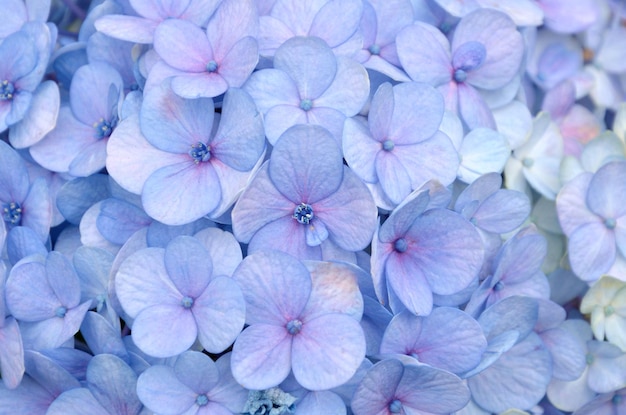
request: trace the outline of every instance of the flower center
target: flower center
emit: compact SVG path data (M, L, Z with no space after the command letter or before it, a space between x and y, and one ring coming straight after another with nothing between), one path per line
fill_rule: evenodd
M314 217L313 209L310 205L305 203L301 203L300 205L296 206L292 217L300 223L303 224L309 224Z
M609 317L615 313L615 310L613 306L612 305L608 305L604 307L604 312L605 316Z
M394 250L399 253L402 253L406 251L408 247L408 245L407 241L403 238L398 238L394 243Z
M614 229L616 225L616 220L613 218L608 218L604 220L604 225L605 223L606 228L610 229Z
M621 395L615 394L612 399L612 403L616 406L621 404L622 400L622 395Z
M504 283L501 281L499 281L494 285L493 290L496 291L500 291L503 287L504 289Z
M110 136L117 123L117 119L113 118L112 120L108 121L102 118L101 117L98 121L93 124L95 131L95 137L98 139L102 139Z
M380 53L380 46L373 44L368 48L369 52L373 55L379 55Z
M302 325L303 325L301 321L297 319L293 319L287 323L286 327L288 331L291 335L295 335L299 333L301 331Z
M392 413L400 413L402 410L402 404L399 400L395 399L389 405L389 411Z
M312 100L308 99L302 99L300 103L300 108L305 111L309 111L312 107L313 103L312 104Z
M5 222L15 225L20 223L22 214L22 209L18 202L11 202L2 206L3 210L3 218Z
M389 139L388 139L384 141L382 145L383 150L387 151L391 151L394 149L395 145L393 141Z
M454 73L454 80L458 83L464 83L467 78L467 74L465 70L461 69L457 69Z
M189 309L193 306L194 301L191 297L187 296L186 296L181 300L181 304L184 308Z
M14 96L15 88L13 84L7 80L5 80L0 83L0 101L11 100L12 100Z
M211 158L210 147L201 142L197 142L197 143L191 146L191 150L188 153L194 161L195 164L199 164L201 162L206 162Z
M59 306L55 311L55 315L60 318L64 318L67 312L67 308L63 306Z
M206 71L212 73L217 71L218 67L218 65L216 61L214 60L210 60L206 65Z
M208 404L209 400L207 396L205 395L198 395L195 402L199 406L204 406Z
M534 160L531 158L524 158L522 162L523 166L527 168L531 168L534 164Z

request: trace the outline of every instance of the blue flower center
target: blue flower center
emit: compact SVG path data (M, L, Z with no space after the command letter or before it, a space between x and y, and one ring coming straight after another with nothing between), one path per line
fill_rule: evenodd
M403 238L398 238L394 243L394 250L399 253L402 253L406 251L408 247L408 245L407 241Z
M199 395L198 397L197 395L196 401L195 401L198 406L204 406L208 404L209 400L207 396L205 395Z
M534 160L531 158L524 158L522 162L522 165L527 168L531 168L534 164Z
M206 71L212 73L217 71L218 67L218 65L216 61L214 60L210 60L206 65Z
M380 46L373 44L368 48L369 52L373 55L379 55L380 53Z
M457 69L454 73L454 80L458 83L464 83L467 78L467 74L465 70L461 69Z
M303 224L309 224L314 217L313 209L310 205L305 203L301 203L300 205L296 206L292 217L300 223Z
M312 100L308 99L302 99L300 103L300 108L305 111L309 111L312 107L313 105Z
M189 297L190 296L186 296L181 300L181 304L184 308L188 309L192 307L194 302L193 298Z
M399 400L395 399L389 405L389 411L392 413L400 413L402 410L402 404Z
M501 281L499 281L494 285L493 290L496 291L500 291L503 287L504 289L504 283Z
M302 325L303 325L301 321L297 319L292 319L294 320L289 321L286 326L287 331L292 335L296 335L297 334L301 331Z
M395 145L393 141L388 139L384 141L382 145L383 150L388 151L392 151L395 147Z
M616 220L613 218L608 218L604 220L604 225L609 229L614 229L616 226Z
M13 83L8 81L9 80L4 80L0 85L0 101L11 100L12 100L14 96L15 88Z
M612 305L608 305L604 307L604 312L605 316L609 317L615 313L615 310L613 306Z
M115 117L109 121L105 120L106 119L101 118L93 124L95 131L95 137L98 139L102 139L110 136L117 123L116 117Z
M64 318L67 312L67 308L63 306L59 306L55 311L55 315L60 318Z
M616 406L621 404L622 400L622 395L616 395L618 394L614 395L612 399L612 403Z
M199 142L191 146L191 150L188 153L194 161L195 164L199 164L200 162L204 162L208 161L211 157L210 148L203 143Z
M3 213L3 217L4 221L10 224L15 225L20 223L22 214L22 209L19 203L11 202L2 206Z

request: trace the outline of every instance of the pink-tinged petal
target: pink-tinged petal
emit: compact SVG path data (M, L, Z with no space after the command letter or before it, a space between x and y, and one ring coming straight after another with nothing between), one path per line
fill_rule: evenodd
M436 27L420 22L414 24L405 28L397 35L396 44L399 58L403 68L413 81L424 82L437 87L450 81L452 76L452 68L449 42L443 34Z
M221 260L213 262L213 276L231 276L236 268L242 260L242 256L241 247L234 237L232 233L216 228L204 228L193 236L201 242L208 251L211 258L218 258Z
M286 41L276 52L274 59L274 68L282 70L292 78L297 86L301 99L307 99L314 100L329 88L335 77L337 70L337 64L335 56L330 48L323 40L316 37L295 37Z
M364 118L359 117L346 119L344 126L342 145L344 158L352 170L358 175L361 180L374 184L377 180L375 164L376 155L381 149L381 144L372 137L368 129L367 122ZM370 115L370 121L373 116Z
M221 198L221 190L219 180L214 169L209 162L203 162L196 166L191 160L164 167L156 171L146 180L142 192L142 203L147 214L159 221L169 225L181 225L190 223L208 214L218 206Z
M556 206L561 227L564 233L569 236L580 226L592 222L599 222L602 220L596 215L590 211L586 204L587 193L593 176L591 173L583 173L565 184L559 193L556 199Z
M134 320L132 328L132 338L134 343L145 353L151 356L164 358L178 355L191 347L196 340L198 329L191 310L184 308L181 304L171 305L160 304L148 307L141 311Z
M337 191L343 179L343 167L341 151L334 139L326 130L320 127L311 125L299 125L291 128L283 134L274 147L269 164L269 175L276 188L287 198L297 204L302 203L312 204L325 198Z
M543 342L551 353L553 369L553 377L560 380L573 381L579 378L586 367L585 355L586 351L583 344L572 334L565 330L557 327L546 331L539 334Z
M270 108L264 117L265 133L270 144L274 145L286 130L297 124L308 124L307 112L303 110L297 105L291 105L281 104Z
M329 131L338 144L341 144L341 139L343 132L343 128L346 117L341 111L328 107L318 107L314 106L312 109L306 112L307 119L309 124L315 124L323 127Z
M198 338L204 349L211 353L220 353L230 346L244 327L246 302L238 285L234 280L228 277L221 276L214 279L200 296L195 299L192 311L198 327Z
M225 56L238 48L236 45L242 39L246 37L254 41L255 49L255 55L258 57L256 50L256 41L254 40L258 34L259 19L254 2L251 0L223 0L207 25L207 36L214 49L216 60L220 60ZM256 65L256 58L252 68Z
M154 48L161 58L169 65L179 70L186 72L205 72L207 64L213 57L213 51L210 43L202 29L189 21L176 19L168 19L159 24L154 33Z
M405 168L409 175L412 189L417 189L429 180L436 180L445 186L451 184L456 177L456 173L459 167L459 156L450 139L444 133L438 132L432 137L419 143L410 145L396 145L393 152L401 164Z
M15 389L20 383L23 377L25 369L24 364L24 351L21 337L17 321L12 317L7 317L2 323L0 330L0 344L2 344L2 348L0 348L0 366L2 369L2 380L6 388L11 389Z
M164 20L171 17L178 18L187 8L191 1L187 0L178 1L176 0L161 0L157 1L153 0L128 0L133 9L140 15L155 21Z
M219 383L214 387L210 391L207 395L212 402L219 403L228 408L233 413L240 411L244 406L248 397L248 391L238 384L233 377L231 367L231 353L226 353L219 358L215 363L219 373Z
M616 219L626 215L626 185L625 181L620 179L626 176L626 163L622 162L613 162L604 166L595 173L589 184L586 200L588 206L590 210L605 219Z
M406 169L401 161L397 156L394 151L383 151L378 152L376 156L375 163L376 171L379 182L386 195L394 204L398 204L411 193L411 179Z
M396 94L394 94L394 90L391 84L386 82L379 86L371 100L367 121L368 121L369 129L374 140L382 142L388 137L394 114Z
M541 0L537 3L544 13L544 24L552 30L558 33L575 33L583 31L597 21L601 8L596 2L589 0L582 0L576 3L560 0Z
M486 199L485 199L476 212L472 216L476 221L477 226L489 232L496 232L498 233L511 231L522 224L530 213L530 203L527 197L522 193L505 189L503 189L494 193Z
M425 189L419 189L414 191L392 212L390 216L381 227L378 238L382 242L393 244L397 238L403 237L409 230L413 223L420 214L426 210L430 201L429 191Z
M479 271L482 264L484 252L482 240L474 227L457 213L443 209L431 209L418 218L412 225L406 236L410 248L406 252L421 269L434 293L443 295L455 293L468 286ZM444 233L442 229L448 230Z
M609 270L615 261L616 253L615 236L613 231L606 228L603 223L594 222L582 225L575 230L569 237L568 245L569 259L573 271L582 279L586 281L594 281Z
M333 48L343 43L354 34L358 27L363 10L363 6L361 1L353 0L331 0L326 3L315 15L310 27L308 35L319 37L325 40L328 45Z
M223 94L228 88L228 84L224 78L217 72L206 72L202 73L182 73L178 76L174 76L171 83L172 88L176 94L184 98L190 99L205 98L211 98Z
M266 15L262 15L259 20L259 44L260 54L263 56L273 56L278 48L287 40L295 36L295 33L282 21L274 17Z
M541 265L546 255L547 245L545 238L541 234L534 232L528 232L526 233L522 231L518 233L506 242L496 259L497 267L494 276L505 283L517 284L522 282L541 271Z
M159 22L139 17L120 15L107 15L100 18L94 23L97 30L107 35L117 39L143 44L149 44L153 43L155 30Z
M377 210L371 195L365 186L355 174L351 172L347 166L343 166L344 171L342 183L335 193L313 205L314 213L327 227L330 239L340 247L350 251L357 251L362 249L370 243L376 226Z
M149 409L159 412L166 413L180 413L185 409L193 407L198 394L180 381L171 367L162 365L155 365L150 367L142 373L137 380L137 394L142 403ZM166 387L167 393L164 393Z
M30 259L24 260L15 265L11 270L7 280L5 289L6 303L9 313L21 321L38 321L46 319L54 315L56 308L62 305L56 296L52 288L47 281L45 268L42 257L36 258L31 256Z
M263 251L247 256L235 271L233 277L240 286L246 301L246 323L251 325L262 324L271 324L282 327L289 321L300 316L308 300L311 290L311 283L310 274L303 264L294 257L278 251Z
M289 214L266 225L255 234L249 242L248 251L250 253L262 250L270 249L282 251L302 260L322 260L322 249L321 245L311 246L306 242L306 225L300 223ZM311 223L314 227L314 222Z
M467 83L458 84L458 101L460 116L470 129L485 127L494 130L496 129L495 120L492 113L476 89Z
M265 69L253 73L245 83L243 89L251 95L257 107L262 113L266 113L273 107L284 104L296 107L300 105L300 96L294 81L283 71L275 69Z
M250 183L239 198L232 212L233 231L237 239L244 243L249 243L254 234L260 229L269 223L286 216L291 217L295 207L295 203L284 197L275 187L270 179L268 171L269 163L265 163L259 170L253 178Z
M332 83L318 98L314 100L314 106L321 106L336 109L347 116L354 116L361 110L369 95L370 86L368 74L363 66L351 59L343 57L337 57L337 71Z
M187 154L178 154L168 153L157 149L146 140L140 130L139 119L138 115L131 115L130 117L122 121L113 132L107 144L107 152L106 167L108 172L120 186L133 193L140 195L144 184L151 174L162 167L190 159ZM63 147L55 147L59 149Z
M465 43L472 41L481 43L485 48L487 52L485 60L479 68L468 72L467 81L477 87L488 89L500 88L510 81L519 70L524 52L523 40L514 23L506 14L492 9L479 9L464 17L456 28L452 44L452 50L456 51Z
M400 84L394 87L393 114L389 126L387 138L392 140L396 144L412 144L423 141L433 136L437 131L442 121L444 106L444 101L440 93L430 86L413 82Z
M148 248L139 251L126 259L119 268L115 278L115 289L119 300L126 313L132 318L136 317L141 311L148 307L166 304L178 307L183 296L179 293L167 274L164 263L164 250L160 248ZM151 278L144 278L147 274Z
M339 313L351 316L356 321L360 321L363 313L363 298L359 289L358 281L359 275L363 278L369 278L369 276L356 266L349 264L327 262L307 261L306 265L311 274L312 284L311 295L302 313L303 321L308 321L325 314Z
M68 173L75 177L86 177L98 172L104 168L106 164L106 149L108 140L106 139L99 140L93 139L73 160L70 164Z
M565 80L553 88L546 92L542 106L542 110L547 111L553 119L563 118L569 111L576 101L576 91L574 83L568 80Z
M394 399L396 391L404 372L404 366L399 360L393 359L387 359L381 361L376 364L369 370L354 392L353 398L351 402L351 408L355 414L378 415L385 415L389 414L388 407L390 402Z
M354 375L365 356L365 339L363 331L358 322L349 316L341 314L328 314L303 322L301 331L293 337L292 358L292 367L295 378L302 386L310 390L323 390L335 387L344 383Z
M419 266L406 255L400 254L394 252L390 255L385 264L385 274L390 287L405 307L412 313L416 315L427 315L431 312L433 304L432 292L424 273L416 266Z
M291 370L292 352L292 337L284 327L265 324L254 324L245 329L236 339L231 356L231 367L233 376L237 382L245 388L259 390L266 389L276 386L286 378Z
M103 119L110 122L112 116L117 115L110 112L115 110L116 106L111 104L116 104L117 99L117 95L123 91L123 81L120 74L111 65L96 62L86 65L80 67L73 76L70 88L70 105L73 114L79 121L88 126L91 126ZM114 96L110 96L113 92ZM95 131L91 135L95 135Z
M83 151L91 141L94 135L94 130L90 125L86 125L82 123L73 116L69 107L64 107L60 109L57 125L64 128L56 127L41 140L41 141L30 148L30 153L35 160L42 166L52 171L65 173L69 171L69 166L75 157Z
M46 269L46 277L55 295L64 307L71 308L77 306L80 301L80 282L72 264L66 257L59 253L53 251L47 256L45 265Z
M0 200L4 203L15 201L19 202L23 201L27 194L29 186L29 177L27 168L21 156L8 144L0 140Z
M214 119L214 104L211 98L202 98L194 100L184 99L174 93L168 82L164 83L153 88L145 95L141 109L140 116L141 131L146 139L155 147L166 152L184 154L188 153L191 147L199 142L207 143L212 131Z
M38 178L32 185L26 198L22 204L23 211L21 221L22 226L30 227L39 238L39 240L43 242L47 240L52 218L52 209L48 186L44 178Z
M271 11L272 16L290 25L293 30L295 35L306 36L315 16L327 1L325 0L314 0L307 3L285 1L281 0L276 1Z
M231 48L218 65L218 72L226 81L230 87L239 87L243 85L254 69L258 62L258 44L256 38L252 37L245 37L239 41Z
M21 121L16 124L12 125L9 131L9 141L15 148L19 149L28 147L38 142L47 134L55 128L60 107L60 97L58 85L52 81L45 81L38 87L33 96L29 110Z
M164 258L164 264L167 272L171 280L181 294L195 298L204 292L212 278L213 268L212 260L204 246L195 238L188 236L180 236L171 241L166 248Z

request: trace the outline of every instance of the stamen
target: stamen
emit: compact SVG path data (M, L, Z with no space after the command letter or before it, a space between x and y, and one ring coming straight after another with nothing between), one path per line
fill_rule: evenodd
M63 306L59 306L55 311L55 315L60 318L64 318L67 312L67 308Z
M534 164L534 160L531 158L524 158L522 161L523 166L527 168L531 168Z
M201 162L206 162L211 158L210 147L203 143L199 142L191 146L191 149L188 154L191 156L195 164L199 164Z
M22 213L22 209L18 202L10 202L12 203L4 204L2 207L3 218L5 222L14 225L19 224L21 220Z
M462 69L457 69L454 73L454 80L458 83L464 83L467 78L467 73Z
M210 60L206 65L206 70L211 73L216 72L218 68L218 65L216 61L214 60Z
M396 240L394 244L394 250L399 253L402 253L406 251L408 247L408 245L407 241L403 238L400 238Z
M98 139L102 139L110 136L117 123L117 117L113 117L110 121L104 120L106 119L101 118L93 124L95 131L95 137Z
M186 296L182 299L181 304L184 308L188 309L192 307L194 302L193 298L189 297L190 296Z
M616 220L613 218L608 218L604 220L604 225L605 223L606 228L610 229L614 229L616 226Z
M287 329L290 334L294 335L298 334L301 330L303 325L301 321L297 319L296 319L289 321L286 326Z
M382 145L383 150L388 151L392 151L395 147L395 145L393 141L388 139L384 141Z
M402 404L399 400L395 399L389 405L389 411L392 413L401 413L402 409Z
M12 100L14 96L15 88L13 83L8 81L9 80L5 80L0 83L0 101L11 100Z
M305 203L301 203L300 205L296 206L292 217L300 223L303 224L307 224L307 225L311 222L314 217L313 209L310 205Z
M311 100L309 99L303 99L300 104L300 108L305 111L309 111L312 107L313 104Z
M379 55L380 53L380 46L373 44L368 48L369 52L373 55Z
M198 395L196 399L196 404L199 406L204 406L208 404L209 400L207 396L205 395Z
M503 287L504 289L504 283L501 281L499 281L494 285L493 290L496 291L500 291Z

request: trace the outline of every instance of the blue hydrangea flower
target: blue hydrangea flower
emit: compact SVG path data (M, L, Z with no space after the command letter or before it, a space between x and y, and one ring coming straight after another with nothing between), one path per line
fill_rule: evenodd
M174 356L190 348L197 338L208 352L218 353L227 348L238 335L244 324L245 302L237 283L227 276L213 274L213 260L206 247L198 240L191 237L181 236L172 240L165 248L148 248L140 250L126 259L121 265L115 278L115 292L125 312L134 320L132 324L132 338L139 348L147 354L157 357L167 357Z
M341 385L355 374L365 355L365 339L359 323L363 309L363 300L358 288L356 275L348 269L331 263L307 263L309 269L294 257L278 251L261 251L248 255L234 273L234 279L241 285L246 301L246 322L249 326L236 338L232 354L233 377L246 388L260 390L276 386L286 379L291 370L300 385L310 390L324 390Z
M238 240L249 245L249 253L261 249L278 249L303 259L341 258L350 260L350 255L346 256L345 251L359 251L367 246L375 229L376 207L367 188L349 168L343 165L341 151L330 133L321 127L310 125L296 125L285 132L273 148L270 160L263 165L240 197L232 211L233 231ZM356 262L352 253L351 262Z
M513 22L508 16L498 11L487 9L479 9L465 16L455 29L451 43L437 28L419 22L402 30L398 35L396 41L399 59L408 75L415 81L428 83L438 88L446 100L446 109L459 114L469 128L486 127L495 129L495 121L490 109L481 94L481 90L493 91L501 89L512 81L519 70L524 50L522 39Z
M171 365L156 365L152 366L142 373L137 382L137 394L145 406L156 413L174 415L181 414L214 415L234 415L242 413L249 393L239 385L232 377L230 364L231 354L227 353L214 362L208 356L195 351L188 351L179 355Z
M420 365L412 363L405 363L395 359L385 359L374 365L368 372L356 390L352 399L351 408L355 415L380 415L432 413L451 413L459 410L465 406L470 396L468 389L457 376L443 370L433 368L427 365Z
M339 143L345 119L355 115L361 110L367 99L369 92L369 81L366 70L359 64L348 58L335 56L327 44L317 37L296 37L288 40L276 51L272 69L265 69L255 72L243 87L254 99L260 112L264 113L265 132L270 143L274 145L280 136L290 127L297 124L313 124L320 125L330 131Z
M145 98L141 111L141 118L131 116L123 121L113 134L107 150L107 168L112 177L125 189L136 194L141 194L144 209L152 218L169 225L180 225L190 223L206 215L217 218L223 215L235 201L265 151L262 121L249 95L243 90L231 88L225 96L221 115L214 114L213 99L205 98L194 100L179 98L165 82L164 86L153 89Z
M360 118L346 119L342 141L344 156L351 169L366 183L379 184L385 196L382 207L387 208L396 206L414 190L430 180L436 180L446 186L454 181L459 163L459 157L449 137L438 130L442 120L444 108L443 98L435 89L425 84L410 82L392 87L390 83L385 83L378 88L372 100L366 125Z

